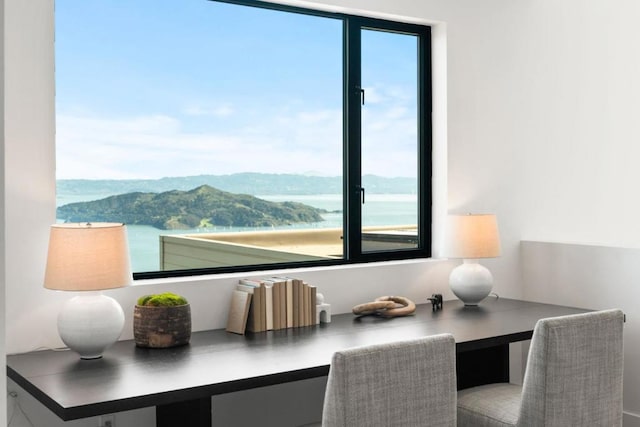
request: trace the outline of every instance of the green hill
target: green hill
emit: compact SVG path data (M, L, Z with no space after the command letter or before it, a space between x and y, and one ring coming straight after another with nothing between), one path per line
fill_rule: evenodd
M126 224L148 225L161 229L189 229L212 226L263 227L286 225L297 223L310 223L323 221L321 215L324 211L301 203L291 202L271 202L248 195L225 192L207 185L203 185L188 191L175 190L159 193L135 192L117 195L94 201L67 204L59 207L57 211L57 218L69 222L122 222Z

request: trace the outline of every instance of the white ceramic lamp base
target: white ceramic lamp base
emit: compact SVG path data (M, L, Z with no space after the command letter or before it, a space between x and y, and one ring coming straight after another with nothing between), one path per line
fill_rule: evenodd
M492 289L493 282L493 278L489 270L477 262L477 260L467 260L465 259L462 264L454 269L450 275L450 287L454 294L467 306L474 306L488 296Z
M125 316L121 306L112 298L101 294L92 293L76 296L66 302L58 316L58 331L64 343L72 350L78 353L82 359L94 359L102 357L103 351L118 340L124 327Z

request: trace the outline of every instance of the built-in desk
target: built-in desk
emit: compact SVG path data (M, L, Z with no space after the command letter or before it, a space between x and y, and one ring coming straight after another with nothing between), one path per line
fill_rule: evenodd
M133 341L120 341L106 351L102 360L83 361L73 352L43 351L7 356L7 375L64 421L156 405L158 426L211 426L211 396L231 392L327 375L332 354L339 349L448 332L453 334L457 343L458 377L459 388L495 381L508 381L508 343L530 339L536 321L541 318L578 313L587 310L513 300L488 298L478 307L463 307L459 301L445 301L443 311L432 312L431 305L419 305L415 315L390 319L371 317L357 318L350 314L333 316L331 323L312 327L289 329L241 336L218 330L193 333L190 345L171 349L158 350L137 348Z

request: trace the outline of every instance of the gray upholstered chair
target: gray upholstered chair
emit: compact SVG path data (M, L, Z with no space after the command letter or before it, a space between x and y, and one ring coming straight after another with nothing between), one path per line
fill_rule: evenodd
M509 426L544 427L622 426L623 328L623 313L619 310L602 311L540 320L536 325L530 347L523 387L505 383L480 386L458 392L458 426L471 427L505 427Z
M455 342L452 334L443 334L417 339L350 349L336 352L332 359L324 401L322 427L380 427L442 426L453 427L456 423L456 385Z

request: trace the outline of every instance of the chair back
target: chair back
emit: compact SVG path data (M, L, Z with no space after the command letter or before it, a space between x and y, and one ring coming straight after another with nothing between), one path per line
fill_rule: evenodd
M332 359L324 401L322 427L426 426L454 427L456 423L456 379L455 342L452 334L442 334L418 339L356 348L336 352Z
M537 427L606 426L622 426L623 336L623 312L617 309L544 319L536 324L529 352L523 388L518 426Z

